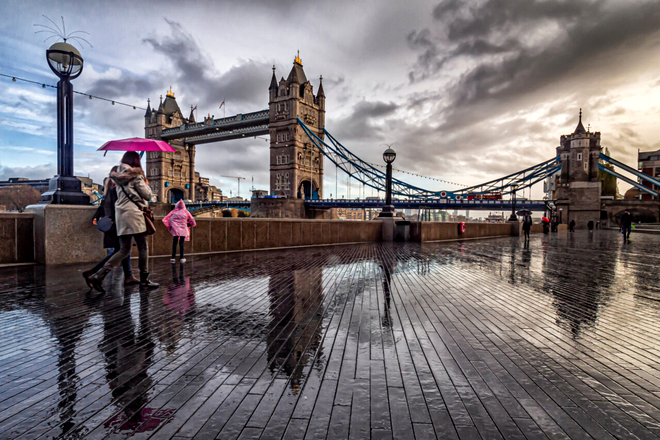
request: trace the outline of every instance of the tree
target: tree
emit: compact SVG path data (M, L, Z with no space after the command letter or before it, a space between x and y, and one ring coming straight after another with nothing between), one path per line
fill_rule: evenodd
M601 191L601 196L612 196L616 199L619 198L617 182L617 178L614 176L600 169L598 171L598 179L602 182ZM614 166L599 159L599 163L605 167L614 171ZM605 155L609 156L609 151L606 147L605 151Z
M15 186L0 188L0 205L4 205L9 210L15 210L22 211L27 206L39 202L41 198L41 193L34 188L28 185L13 185Z

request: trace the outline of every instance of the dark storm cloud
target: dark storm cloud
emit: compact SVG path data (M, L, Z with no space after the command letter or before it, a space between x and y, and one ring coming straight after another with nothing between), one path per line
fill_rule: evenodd
M336 135L341 138L345 138L354 140L374 137L379 138L379 133L383 133L383 129L374 123L374 121L383 120L390 116L392 116L399 106L393 102L386 103L384 102L361 101L353 106L351 114L344 118L328 122L328 127L338 127Z
M410 75L411 81L418 81L437 76L449 62L467 61L469 67L453 85L453 108L469 106L496 100L501 103L566 79L578 77L595 64L601 65L634 48L660 29L660 10L656 2L648 1L633 5L606 5L604 1L574 0L489 0L481 4L445 0L434 9L433 16L438 22L438 32L432 32L427 29L411 33L408 37L409 46L421 51ZM547 27L548 38L533 33Z
M185 116L189 116L186 107L191 104L197 105L200 113L216 110L224 99L236 112L253 111L268 107L268 92L272 63L244 59L241 64L229 68L222 74L195 39L178 23L166 20L171 34L161 37L146 38L142 41L151 47L155 53L162 55L167 61L168 68L152 71L139 75L123 72L119 78L102 78L95 81L88 90L91 94L143 100L151 96L153 107L158 105L157 97L163 93L169 85L175 85L177 100ZM139 105L147 105L143 101Z
M271 63L248 60L237 66L233 66L223 74L219 74L217 69L213 62L203 51L192 36L178 23L166 20L170 27L171 35L163 38L148 38L143 40L156 51L172 61L172 69L167 73L173 77L188 99L194 99L197 106L215 108L225 99L241 106L250 105L254 106L253 111L267 107L267 91L271 75Z

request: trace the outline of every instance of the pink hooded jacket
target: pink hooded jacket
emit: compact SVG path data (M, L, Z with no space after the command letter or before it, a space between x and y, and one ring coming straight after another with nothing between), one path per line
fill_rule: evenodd
M186 237L186 241L189 241L189 226L197 226L194 218L187 209L183 200L179 200L175 206L175 209L170 212L162 221L168 229L170 233L174 236Z

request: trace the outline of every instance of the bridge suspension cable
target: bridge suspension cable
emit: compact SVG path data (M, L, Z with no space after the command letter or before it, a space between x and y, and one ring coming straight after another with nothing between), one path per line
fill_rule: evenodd
M451 198L462 199L471 196L479 196L491 194L506 195L529 187L558 172L562 168L558 156L525 169L484 183L453 191L437 191L429 190L415 186L393 177L392 182L392 194L413 198ZM298 123L311 141L325 157L329 159L340 169L363 184L379 191L385 191L385 173L372 164L361 159L337 141L324 127L323 131L329 143L324 141L307 127L303 121L298 118Z

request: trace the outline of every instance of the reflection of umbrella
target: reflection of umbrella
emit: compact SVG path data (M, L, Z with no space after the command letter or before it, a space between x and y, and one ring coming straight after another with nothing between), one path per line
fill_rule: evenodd
M522 209L518 211L517 210L517 215L521 215L530 214L531 216L531 211L528 209Z
M542 217L542 221L544 222L548 222L548 223L550 222L548 218L546 217Z
M152 139L136 138L128 138L130 139L125 139L109 141L97 150L100 151L124 151L132 151L143 152L148 151L150 152L154 151L159 152L173 152L177 151L166 142Z

